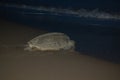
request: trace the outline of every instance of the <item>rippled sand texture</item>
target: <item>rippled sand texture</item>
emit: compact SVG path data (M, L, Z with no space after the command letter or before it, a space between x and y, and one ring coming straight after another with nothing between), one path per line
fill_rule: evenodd
M48 52L33 52L25 51L24 49L24 45L27 44L25 43L38 35L43 34L41 33L46 33L46 31L39 30L31 28L21 25L11 23L3 21L1 21L0 26L0 80L120 80L120 66L119 64L115 64L103 61L87 56L79 54L76 52Z

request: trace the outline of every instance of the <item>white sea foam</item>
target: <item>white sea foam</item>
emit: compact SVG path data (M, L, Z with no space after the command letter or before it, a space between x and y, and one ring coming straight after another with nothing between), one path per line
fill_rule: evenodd
M45 11L49 12L54 15L59 15L64 14L68 15L66 14L73 15L79 17L90 18L105 19L107 19L120 20L120 14L113 14L106 12L101 11L98 9L94 9L90 11L91 10L83 9L74 10L72 9L66 9L51 7L46 7L42 6L38 7L23 5L19 5L9 4L5 4L3 5L7 7L12 7L21 8L28 9L37 10L37 12L28 12L22 11L21 13L25 15L30 14L46 14L39 11ZM1 5L2 5L4 4L0 4Z

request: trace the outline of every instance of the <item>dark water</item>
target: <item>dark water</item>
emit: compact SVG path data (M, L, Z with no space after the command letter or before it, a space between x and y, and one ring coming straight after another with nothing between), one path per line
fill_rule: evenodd
M31 9L24 9L16 7L7 7L1 6L0 11L1 9L1 17L8 19L6 20L14 21L14 22L26 25L30 25L29 26L34 28L46 30L50 32L63 32L69 35L71 38L72 39L76 41L76 50L82 53L104 59L110 61L119 63L120 61L120 49L119 51L120 45L120 21L118 17L118 20L106 19L89 18L81 17L77 17L73 15L69 14L54 15L54 14L48 11L39 11ZM102 2L102 0L97 2L96 1L91 2L91 4L86 3L86 4L83 5L82 3L77 3L77 0L72 3L72 1L70 1L67 3L67 1L63 2L69 4L68 5L68 6L59 1L55 3L52 3L52 1L48 1L49 5L47 6L55 6L53 7L60 6L67 7L71 5L73 6L71 7L86 7L86 5L91 6L90 8L97 8L95 7L102 9L104 6L104 8L108 8L114 11L114 10L116 11L120 8L116 6L118 5L114 0L113 5L112 3L111 1L103 1L103 5ZM23 15L21 12L33 12L33 14L26 14ZM37 12L41 13L43 14L34 14ZM41 4L45 2L41 0ZM93 5L92 5L93 3L98 3ZM105 4L109 4L110 5L107 5ZM47 5L47 3L44 4ZM57 4L60 3L60 5ZM16 2L19 3L21 2ZM90 2L89 0L88 2ZM84 1L83 3L85 3ZM26 3L27 5L27 2ZM101 5L98 5L99 4Z
M40 6L53 7L70 8L77 9L81 8L92 9L98 8L102 10L115 12L119 12L120 8L120 4L119 6L120 1L118 0L1 0L1 2L13 4L23 4L35 6Z

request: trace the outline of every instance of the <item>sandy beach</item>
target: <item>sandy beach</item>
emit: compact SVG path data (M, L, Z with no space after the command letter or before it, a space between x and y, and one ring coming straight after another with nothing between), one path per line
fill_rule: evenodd
M80 53L76 52L35 52L25 51L24 48L27 42L28 41L35 37L39 35L48 32L46 31L34 28L32 28L27 26L14 23L0 20L0 80L120 80L120 64L116 64L109 62L105 61L95 58L85 55L81 55Z

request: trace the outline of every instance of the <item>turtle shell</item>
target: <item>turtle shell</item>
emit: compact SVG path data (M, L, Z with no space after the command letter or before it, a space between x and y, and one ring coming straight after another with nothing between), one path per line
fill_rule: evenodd
M47 50L62 50L60 49L64 50L73 49L75 47L75 43L72 39L71 41L70 38L66 35L63 33L59 33L56 32L52 33L48 33L41 35L38 36L34 38L28 42L28 48L31 50L35 49L36 50L46 51Z

